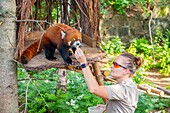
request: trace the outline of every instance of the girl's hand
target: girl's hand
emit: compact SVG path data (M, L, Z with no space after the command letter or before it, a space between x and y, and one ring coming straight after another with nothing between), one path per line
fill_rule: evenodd
M106 111L106 105L100 104L96 106L96 108L101 109L104 111L102 112Z
M75 58L81 63L79 64L87 63L86 57L85 56L82 50L78 47L77 46L75 53Z

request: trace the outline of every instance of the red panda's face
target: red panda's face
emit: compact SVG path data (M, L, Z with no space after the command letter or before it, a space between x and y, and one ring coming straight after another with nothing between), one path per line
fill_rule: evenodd
M82 40L81 35L81 34L78 30L74 29L72 30L70 30L66 32L65 39L68 46L75 47L80 47L81 45Z

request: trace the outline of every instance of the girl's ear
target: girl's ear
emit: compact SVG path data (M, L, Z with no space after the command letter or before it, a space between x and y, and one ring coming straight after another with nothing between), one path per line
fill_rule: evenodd
M130 74L130 70L128 69L124 69L124 74Z

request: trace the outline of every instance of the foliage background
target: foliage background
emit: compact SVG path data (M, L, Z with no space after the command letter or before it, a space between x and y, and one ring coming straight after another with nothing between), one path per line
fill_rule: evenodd
M19 109L22 113L26 108L28 113L86 113L88 112L87 108L90 106L95 106L98 104L103 104L102 99L94 95L90 94L88 90L84 80L83 75L75 72L69 71L67 78L68 82L67 87L67 91L68 92L64 93L60 90L56 91L56 87L58 82L58 76L56 73L56 69L52 68L48 70L44 71L36 72L26 72L19 64L18 69L18 87L19 103L20 107ZM146 83L144 76L148 76L141 73L150 69L155 68L159 69L162 76L169 76L170 68L170 31L168 28L164 34L160 31L156 31L156 35L154 38L154 45L151 45L150 40L149 42L149 37L135 38L132 42L128 48L123 45L120 38L116 36L107 42L102 42L100 46L107 54L107 58L113 56L111 61L106 64L105 63L105 67L109 68L112 62L117 55L124 51L132 53L137 56L141 56L144 60L144 64L138 71L133 79L137 84ZM159 110L164 113L165 113L166 108L170 108L170 99L166 98L163 98L155 96L151 96L141 93L140 92L138 106L135 113L146 113L151 112L154 110ZM113 7L117 12L119 14L124 14L126 10L125 10L128 6L136 4L141 5L143 9L147 12L147 7L145 7L146 3L153 4L155 0L148 0L150 1L142 0L109 0L106 2L105 0L101 0L101 14L106 12L105 8L109 6ZM55 19L56 10L52 10L52 18ZM107 85L111 84L105 82L106 86ZM43 6L46 5L44 1ZM161 2L167 2L166 0ZM154 54L152 50L152 49L154 49Z

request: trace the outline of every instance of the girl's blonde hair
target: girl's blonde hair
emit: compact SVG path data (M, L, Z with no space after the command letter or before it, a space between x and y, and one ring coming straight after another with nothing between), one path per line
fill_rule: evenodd
M125 57L129 59L129 62L125 64L124 65L129 69L132 74L132 75L136 72L136 68L137 69L142 65L143 61L144 60L140 57L137 57L130 53L124 53L120 54L120 55Z

